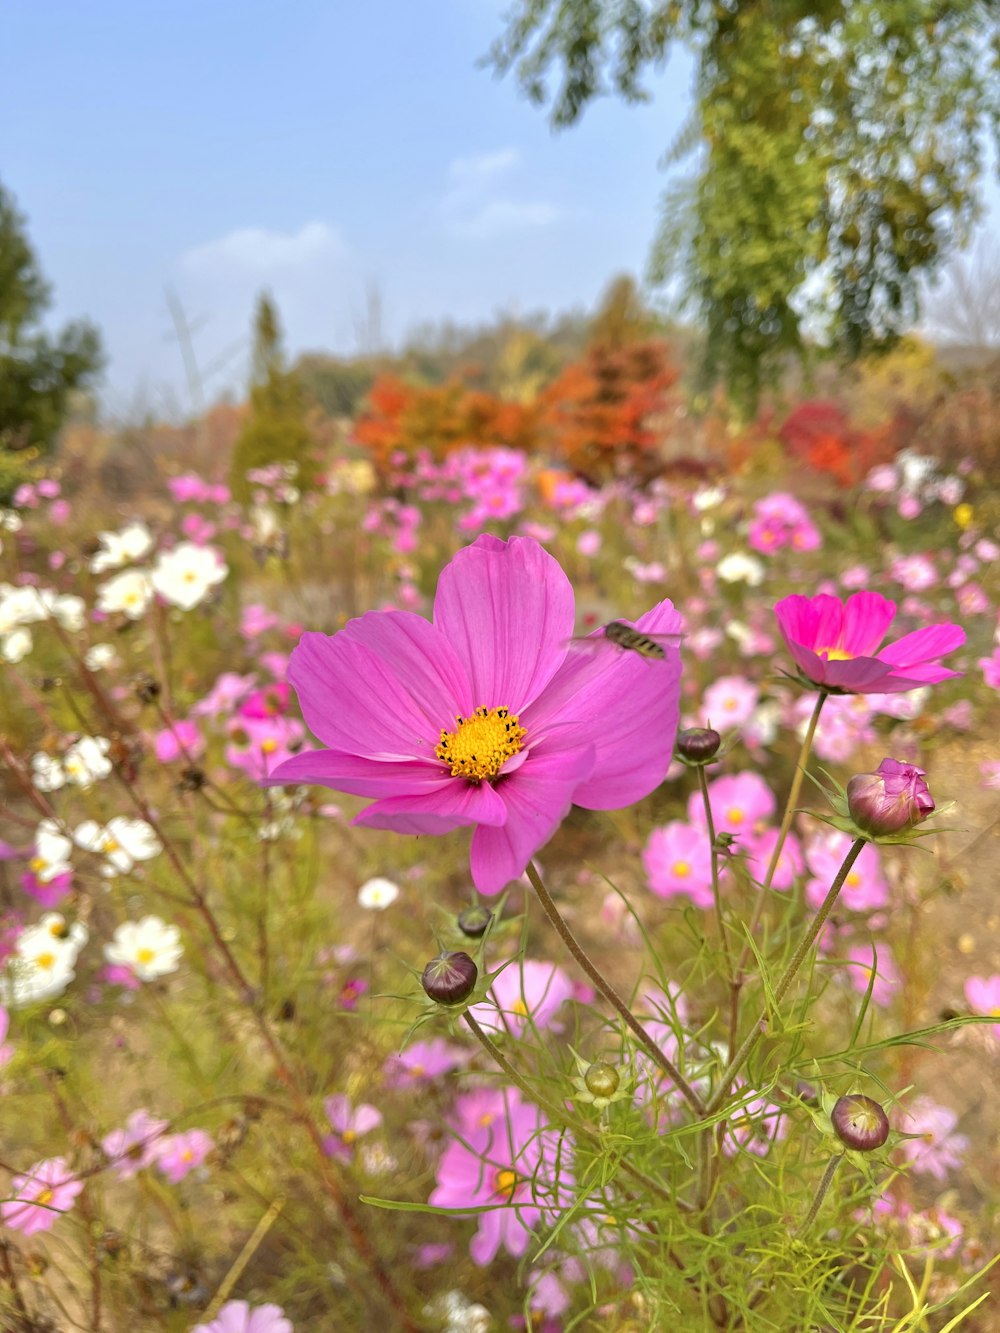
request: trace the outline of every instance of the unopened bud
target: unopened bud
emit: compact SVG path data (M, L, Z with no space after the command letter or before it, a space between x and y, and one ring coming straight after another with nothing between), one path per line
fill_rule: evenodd
M442 954L427 964L421 978L424 991L433 1001L445 1005L457 1005L465 1002L474 991L478 980L478 970L474 961L465 952L450 952Z
M719 733L711 728L696 727L683 730L677 734L676 750L682 760L695 765L707 763L716 755L720 747L722 739Z
M831 1122L838 1137L848 1148L863 1152L872 1151L883 1146L889 1135L889 1121L881 1105L869 1097L859 1094L853 1094L839 1097L831 1113Z
M462 909L457 918L457 924L461 932L470 938L482 938L493 918L493 913L482 905L475 905Z
M594 1097L611 1098L618 1090L620 1083L620 1078L617 1070L611 1065L602 1061L598 1061L589 1066L584 1075L584 1082L587 1089Z
M849 812L856 825L865 832L878 836L897 834L924 820L936 807L926 783L924 770L892 759L884 759L875 773L859 775L850 779L846 787Z

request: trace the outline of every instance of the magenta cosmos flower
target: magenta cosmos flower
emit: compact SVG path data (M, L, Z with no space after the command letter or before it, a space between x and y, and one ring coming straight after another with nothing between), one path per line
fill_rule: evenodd
M932 684L963 674L937 665L938 659L960 647L967 639L962 627L949 623L925 627L909 634L878 651L897 610L894 603L874 592L857 592L844 602L826 593L810 598L794 594L777 603L774 609L787 646L803 675L811 682L829 691L845 693L896 693Z
M484 536L458 553L440 574L431 623L407 611L370 611L333 636L306 632L291 656L288 673L310 730L329 748L293 756L272 770L268 784L315 783L375 800L354 823L419 836L472 826L471 871L478 890L493 894L521 875L533 854L550 838L573 803L595 810L627 806L652 791L666 776L677 726L680 668L678 649L668 646L661 661L608 645L597 652L576 651L572 643L575 601L569 581L556 561L531 539ZM635 623L645 634L678 633L683 618L664 600Z
M64 1158L58 1157L37 1163L26 1175L15 1177L10 1185L10 1197L0 1205L0 1214L4 1225L28 1235L51 1229L58 1217L72 1208L75 1198L85 1188L82 1181L74 1178Z

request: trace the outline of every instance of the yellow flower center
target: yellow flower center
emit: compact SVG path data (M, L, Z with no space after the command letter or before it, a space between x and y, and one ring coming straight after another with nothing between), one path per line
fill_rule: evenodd
M855 655L841 648L830 647L828 648L818 648L815 650L818 656L822 658L825 657L828 662L839 661L852 660Z
M859 874L855 870L848 873L845 883L852 888L858 887L862 882Z
M31 871L37 875L44 871L48 864L44 857L36 856L29 863Z
M745 817L743 810L739 807L731 807L727 812L726 817L729 823L738 824L742 823Z
M510 1011L514 1014L523 1017L527 1017L529 1012L527 1007L524 1001L521 997L517 997L513 1002Z
M351 1144L357 1139L357 1132L353 1129L348 1128L342 1131L341 1136L342 1141L346 1144Z
M36 1202L42 1205L48 1205L54 1197L54 1191L50 1188L46 1187L37 1195Z
M69 934L69 930L64 921L54 921L49 926L49 933L55 938L67 938Z
M278 744L276 740L272 738L265 738L261 743L260 749L263 754L270 754L277 750Z
M102 850L105 855L111 855L121 850L121 847L117 840L111 835L106 835L102 843Z
M39 953L35 959L35 964L39 969L48 970L54 966L56 959L55 955L51 953Z
M527 732L518 725L519 719L506 708L489 708L479 707L470 718L457 717L458 728L452 732L442 730L435 755L449 765L452 776L463 777L472 782L494 779L506 761L520 751Z
M491 1112L485 1112L480 1115L478 1122L479 1127L486 1128L493 1124L495 1117Z
M142 947L137 950L136 955L136 961L143 965L148 965L154 960L156 955L154 950L147 947Z
M495 1194L508 1200L512 1199L518 1182L516 1173L508 1168L496 1171L494 1178L494 1190Z
M685 860L678 860L673 863L672 869L674 876L681 878L685 878L689 876L691 872L691 868L690 863Z

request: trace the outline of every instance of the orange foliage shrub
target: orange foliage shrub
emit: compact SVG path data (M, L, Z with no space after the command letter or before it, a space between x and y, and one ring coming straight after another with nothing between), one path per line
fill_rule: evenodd
M660 341L631 342L614 348L599 344L591 347L583 359L568 366L542 394L544 429L548 452L586 480L597 485L610 478L627 476L640 480L659 471L658 447L662 434L655 419L664 417L672 404L667 392L678 379L678 371L670 364L667 346Z
M423 449L438 461L454 450L469 445L481 447L504 446L530 451L537 446L537 410L531 405L509 402L485 391L473 390L454 378L441 386L415 386L387 373L378 377L368 396L366 409L354 423L354 439L368 451L378 471L387 472L391 455L398 451L412 457Z

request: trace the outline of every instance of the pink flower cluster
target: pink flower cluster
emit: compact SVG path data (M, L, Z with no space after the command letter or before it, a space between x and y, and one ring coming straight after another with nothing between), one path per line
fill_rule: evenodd
M124 1179L132 1179L142 1168L155 1167L173 1183L177 1183L193 1170L202 1165L214 1147L214 1141L206 1131L196 1128L172 1134L165 1133L167 1122L151 1116L141 1108L130 1115L124 1127L108 1134L102 1141L102 1146L118 1175Z
M170 479L167 485L173 499L179 503L201 503L220 506L229 502L231 495L228 487L220 483L209 483L195 473L186 473Z
M775 492L756 501L748 531L748 543L751 548L763 554L771 554L785 547L798 551L813 551L821 545L821 535L803 505L788 492Z

